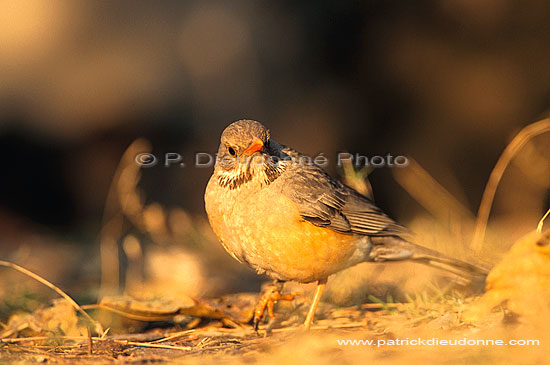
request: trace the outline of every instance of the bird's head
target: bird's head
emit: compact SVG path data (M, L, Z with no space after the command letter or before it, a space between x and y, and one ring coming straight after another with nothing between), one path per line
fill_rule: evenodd
M283 165L280 160L275 159L272 153L273 148L270 145L270 137L269 130L259 122L248 120L241 120L233 123L226 127L222 134L217 157L215 173L217 176L219 184L234 189L251 182L265 185L269 184L279 176L283 169Z
M539 257L545 260L550 260L550 229L542 232L533 231L520 239L513 245L508 254L512 257L526 256Z

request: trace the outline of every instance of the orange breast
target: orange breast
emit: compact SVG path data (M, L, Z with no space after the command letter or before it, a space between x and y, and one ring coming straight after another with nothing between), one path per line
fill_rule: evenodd
M317 227L307 222L299 221L290 224L275 233L257 244L257 250L262 260L261 264L266 266L276 273L302 282L306 282L323 279L334 273L354 264L350 259L356 250L357 239L352 236L338 233L325 228Z
M232 246L238 245L242 250L243 258L253 267L281 280L295 280L301 282L309 282L323 279L334 273L357 263L357 251L362 249L357 245L363 243L362 239L352 235L341 234L326 228L318 227L301 219L296 205L284 196L264 189L261 193L241 196L232 210L228 212L224 219L224 230L226 234L220 232L224 240Z

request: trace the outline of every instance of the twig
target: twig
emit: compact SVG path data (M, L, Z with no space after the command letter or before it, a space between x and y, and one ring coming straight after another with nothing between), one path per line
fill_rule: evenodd
M133 185L139 178L140 167L135 160L139 153L151 151L151 145L147 140L139 138L132 142L123 155L116 170L109 189L104 210L102 228L100 236L101 281L100 288L100 297L117 293L119 289L119 274L120 266L118 248L118 241L123 233L124 221L124 210L121 204L119 190L121 182L121 178L125 176ZM133 196L134 200L139 202L139 197Z
M88 343L88 354L91 355L92 355L93 351L93 342L90 329L91 328L87 327Z
M79 304L74 301L71 297L59 288L52 283L38 275L16 264L6 261L0 260L0 266L8 267L20 272L36 280L55 291L66 300L79 312L88 320L95 326L95 330L99 333L103 332L101 324L93 319L81 308Z
M546 132L550 132L550 118L546 118L537 122L531 124L523 128L512 140L505 149L495 165L491 173L483 194L477 216L474 234L470 246L473 251L479 252L485 237L486 229L490 212L496 191L503 174L510 161L524 145L528 141L532 138Z
M118 341L118 340L115 342L132 346L143 347L157 348L170 349L184 351L190 351L194 349L192 346L176 346L166 345L151 343L133 342L129 341Z
M548 209L548 210L541 219L538 224L537 228L537 232L540 233L542 232L542 228L543 228L544 221L550 213L550 209Z
M152 343L142 342L137 342L125 340L106 339L99 337L91 337L91 339L95 341L108 342L112 342L117 343L123 345L141 347L158 348L171 349L185 351L189 351L195 349L190 346L175 346ZM13 338L1 339L0 342L9 343L17 343L31 341L40 341L52 339L50 337L42 336L37 336L35 337L17 338ZM66 340L79 341L88 341L89 338L86 336L59 336L58 338Z
M123 317L134 320L150 322L155 321L165 321L173 318L178 313L171 314L152 316L154 315L142 315L131 313L125 312L121 310L111 307L101 303L97 304L82 305L82 308L86 310L93 309L101 309L113 312Z
M366 321L361 321L363 322L356 322L343 324L329 325L312 325L309 330L315 330L338 329L343 329L348 328L363 327L367 325ZM284 328L280 328L274 329L271 331L275 333L293 331L300 329L303 327L286 327Z
M372 171L372 168L363 167L362 169L356 171L351 159L351 158L342 160L343 166L343 176L345 184L353 188L363 195L367 197L372 200L374 200L373 192L372 187L368 178L369 173Z
M473 217L471 212L440 184L416 161L408 156L409 164L406 168L396 169L392 171L395 179L410 195L434 216L443 222L448 221L452 222L458 220L467 223L473 223Z
M32 341L36 341L52 339L50 337L42 336L35 336L33 337L11 338L4 338L0 339L0 343L14 343Z
M406 303L365 303L360 306L360 308L371 309L385 309L385 307L390 308L398 308L396 309L402 308L408 304Z
M168 341L187 335L196 331L193 329L191 330L181 331L173 334L169 336L156 340L155 340L150 343L159 343Z

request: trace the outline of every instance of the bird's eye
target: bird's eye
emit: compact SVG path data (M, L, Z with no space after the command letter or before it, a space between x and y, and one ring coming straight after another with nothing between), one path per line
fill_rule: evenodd
M549 245L550 241L548 240L546 240L543 238L536 242L537 246L542 247Z
M231 148L233 147L228 147L228 151L230 155L234 157L236 156L236 152L235 149Z

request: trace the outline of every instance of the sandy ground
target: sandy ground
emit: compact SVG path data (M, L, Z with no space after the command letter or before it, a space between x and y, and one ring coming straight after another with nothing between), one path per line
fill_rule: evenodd
M543 317L539 323L529 323L508 316L499 309L478 323L466 323L461 318L461 312L472 301L453 294L436 298L427 298L406 304L369 304L340 308L324 303L320 307L315 325L307 333L300 326L308 302L282 303L278 308L278 319L270 333L266 333L266 323L256 334L248 324L230 329L217 320L202 320L194 329L186 330L179 325L155 324L138 330L134 333L121 333L92 340L91 347L85 336L74 341L51 335L48 339L0 344L0 361L7 363L41 362L66 364L105 363L176 363L209 364L219 362L234 364L248 363L279 364L305 363L326 364L349 364L367 361L386 364L425 362L437 363L492 364L514 363L529 364L548 363L550 335L543 324L548 323ZM242 304L247 312L255 296L251 294L242 294L233 301ZM518 346L512 343L517 340L522 341ZM528 345L527 340L536 340ZM365 341L352 343L353 340ZM120 326L118 332L124 332Z

